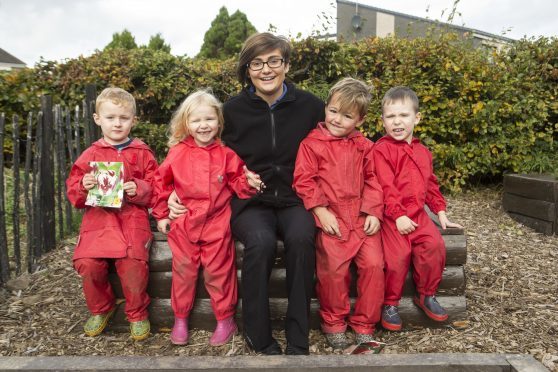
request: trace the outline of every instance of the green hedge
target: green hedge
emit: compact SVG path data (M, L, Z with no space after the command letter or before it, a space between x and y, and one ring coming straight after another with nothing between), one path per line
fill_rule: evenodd
M289 76L298 85L324 98L330 86L344 75L362 78L375 88L364 132L371 138L383 132L380 117L380 103L383 93L393 85L407 85L418 91L423 119L415 131L433 151L436 161L436 170L443 185L454 192L471 182L489 177L499 177L506 172L558 172L557 140L558 132L558 38L519 40L501 53L472 48L471 43L449 35L411 40L388 38L373 38L350 44L322 41L310 38L294 42L295 48ZM42 62L33 68L17 72L0 74L0 111L7 114L22 113L38 108L40 94L51 94L56 102L73 105L84 97L84 85L95 82L99 90L108 85L117 85L132 92L137 98L141 123L135 133L154 147L160 157L164 156L166 125L173 111L187 94L200 87L211 87L220 100L226 100L241 88L235 77L235 60L213 60L191 59L145 49L130 50L115 50L95 53L91 56L69 60L64 63Z

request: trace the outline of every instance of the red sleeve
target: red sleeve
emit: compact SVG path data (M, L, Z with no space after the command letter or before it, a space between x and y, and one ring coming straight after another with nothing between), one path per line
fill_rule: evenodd
M364 175L364 188L362 198L361 212L365 213L365 214L374 216L382 220L383 218L384 204L382 187L379 183L376 175L373 154L373 145L371 144L367 149L364 158L364 167L363 171Z
M137 195L131 196L126 195L126 200L130 202L140 206L151 207L151 203L153 199L153 185L155 173L157 169L157 162L154 156L151 151L143 151L144 155L144 160L145 168L143 171L144 177L141 179L133 177L131 180L135 182L137 187L136 194Z
M227 175L228 185L237 196L242 199L247 199L251 197L257 193L257 190L251 187L248 183L245 173L243 169L244 163L239 156L235 153L231 149L225 148L226 152L226 171Z
M293 188L298 195L302 200L306 209L310 210L318 206L323 206L325 207L329 205L327 198L319 186L318 179L319 179L318 170L318 161L317 156L307 140L303 140L299 148L295 164Z
M394 220L402 216L407 215L407 211L402 203L399 190L395 187L395 178L394 165L391 164L389 157L389 149L385 146L375 146L373 154L377 178L383 190L385 208L383 213L388 217Z
M432 154L428 150L428 155L431 167L431 174L428 180L426 198L425 202L432 212L436 214L441 211L446 211L446 202L443 196L440 191L439 184L436 176L435 176L432 164Z
M169 195L174 191L174 178L171 166L175 157L176 150L175 152L176 147L170 149L165 160L163 162L156 170L154 173L153 190L153 203L152 201L153 208L151 213L155 219L160 220L168 217L169 213L168 202Z
M71 204L78 209L86 208L85 202L87 198L88 190L85 189L82 182L83 176L93 170L89 164L92 158L92 151L89 149L82 153L72 166L68 177L66 183L67 196Z

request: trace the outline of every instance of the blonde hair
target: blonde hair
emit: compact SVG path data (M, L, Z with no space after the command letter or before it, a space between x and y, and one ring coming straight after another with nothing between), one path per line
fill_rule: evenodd
M381 103L382 111L387 104L391 104L395 102L404 102L407 100L409 100L413 107L415 113L419 111L419 100L416 93L410 88L406 86L397 86L389 89L385 94L383 98Z
M212 93L210 89L203 89L190 94L181 104L177 110L174 113L171 119L168 146L172 147L189 136L188 129L188 118L194 110L202 105L207 105L211 107L216 111L218 118L219 129L216 137L219 138L223 129L224 120L222 110L222 104Z
M130 93L123 89L116 87L105 88L97 97L96 102L96 112L99 113L102 104L109 101L116 105L119 105L127 107L131 109L134 116L136 115L136 103L134 97Z
M371 92L371 87L366 84L363 81L348 77L337 82L330 90L326 102L327 106L335 94L336 98L340 110L347 110L355 108L358 112L361 118L366 115L370 101L372 97Z

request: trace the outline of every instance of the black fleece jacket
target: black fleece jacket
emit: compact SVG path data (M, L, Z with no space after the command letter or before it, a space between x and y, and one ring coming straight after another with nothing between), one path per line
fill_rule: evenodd
M249 200L241 200L234 198L232 203L233 215L237 214L249 203L258 202L275 207L281 207L303 203L292 189L294 166L299 145L309 132L316 127L317 123L324 120L324 102L310 93L297 89L293 84L287 83L287 91L284 97L271 109L267 103L248 88L243 89L238 95L231 98L224 105L224 116L225 122L222 137L223 142L237 153L245 162L248 168L261 176L267 187L263 194L256 196Z

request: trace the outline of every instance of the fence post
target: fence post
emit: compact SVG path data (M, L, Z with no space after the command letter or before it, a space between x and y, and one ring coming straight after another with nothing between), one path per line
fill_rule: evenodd
M87 119L87 123L89 124L90 128L89 132L90 136L89 141L89 146L98 139L100 138L100 127L96 125L93 119L93 115L95 112L95 102L97 94L96 91L96 84L87 84L85 88L85 100L87 108L87 113L86 111Z
M29 113L27 123L26 152L24 178L24 195L26 216L27 220L26 224L27 236L27 269L30 274L33 270L34 256L33 242L34 244L33 235L33 228L34 222L32 205L29 193L30 174L32 161L32 126L33 120L32 113Z
M80 118L79 105L75 105L75 117L74 121L75 131L75 150L74 161L78 158L81 153L81 149L80 126Z
M0 281L5 283L10 279L9 262L7 241L5 213L4 194L4 155L3 151L4 145L5 121L5 113L0 113L0 148L2 149L0 152Z
M52 102L52 97L47 95L41 97L41 109L43 113L42 127L42 149L40 165L41 185L39 192L39 198L41 205L41 215L39 219L42 225L42 235L40 243L42 248L41 252L47 252L54 248L56 244L55 207L54 174L54 159L52 150L54 129Z
M43 234L42 230L42 225L40 221L42 205L39 198L41 185L41 169L40 164L43 145L42 137L43 127L43 113L41 110L38 114L36 132L35 151L33 163L32 182L33 218L32 234L34 254L34 258L42 257L41 256L43 252L41 243Z
M61 108L59 104L54 105L54 126L53 126L55 141L55 152L56 156L54 157L55 173L55 186L57 203L55 203L56 207L57 217L55 212L55 219L58 223L59 239L63 239L64 235L64 226L63 211L62 204L63 206L62 184L63 180L62 179L61 151L63 151L62 146L63 141L61 137L60 129L61 125Z
M20 238L19 208L20 204L19 197L20 199L20 184L19 161L20 154L19 125L19 119L17 115L13 115L13 131L12 135L13 147L13 159L12 163L13 169L13 209L12 213L13 219L13 242L14 254L16 265L16 275L21 274L21 261Z
M64 197L65 203L66 229L70 233L72 230L72 208L70 203L66 195L66 186L65 182L67 175L66 157L63 152L62 158L63 182ZM73 151L72 147L71 116L71 112L69 108L67 108L64 113L65 121L61 125L61 132L64 132L64 129L66 129L66 137L68 148L68 153L70 164L73 164L75 160Z

